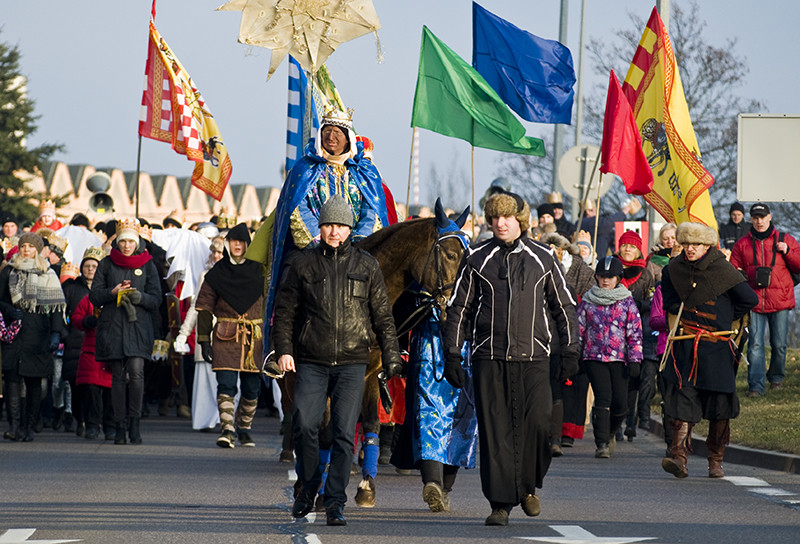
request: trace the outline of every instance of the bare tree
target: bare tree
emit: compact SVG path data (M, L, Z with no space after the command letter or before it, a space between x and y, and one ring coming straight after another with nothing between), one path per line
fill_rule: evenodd
M464 188L471 187L471 179L468 172L463 166L463 161L459 160L459 153L452 153L450 163L445 172L441 172L437 169L435 163L431 165L427 179L421 181L426 189L425 197L431 206L439 196L445 209L460 210L469 205L471 201L471 193Z

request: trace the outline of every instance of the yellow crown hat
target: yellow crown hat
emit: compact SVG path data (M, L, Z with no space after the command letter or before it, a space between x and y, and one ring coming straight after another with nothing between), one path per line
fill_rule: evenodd
M116 237L117 241L125 239L139 241L139 224L137 220L128 218L117 220L116 227Z
M75 279L80 275L80 271L79 266L73 263L69 262L63 264L61 268L59 278L61 283L68 279Z
M153 230L151 226L146 225L142 224L137 224L137 230L141 238L143 238L148 241L152 243L153 235Z
M56 206L53 200L45 200L40 202L39 209L39 217L46 215L49 215L55 218L56 214Z
M96 247L90 247L85 250L81 262L81 266L88 259L92 259L98 262L98 263L105 257L105 253L102 248Z

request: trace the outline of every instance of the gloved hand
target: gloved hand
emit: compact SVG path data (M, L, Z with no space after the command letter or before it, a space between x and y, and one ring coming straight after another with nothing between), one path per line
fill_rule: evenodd
M626 367L628 371L628 377L632 379L639 378L641 370L641 364L637 362L629 362Z
M444 376L446 380L452 387L460 389L464 386L466 379L466 375L461 363L461 355L453 355L447 354L444 367Z
M558 378L559 382L563 382L570 378L578 373L580 369L579 364L579 355L578 350L565 350L561 354L561 367Z
M14 308L10 313L8 317L12 320L18 320L22 319L23 315L23 310L19 308Z
M404 366L402 360L396 353L394 356L385 361L383 366L385 377L388 380L395 376L402 375L404 370Z
M128 301L129 300L132 304L136 305L140 303L141 301L142 296L140 291L132 291L127 294Z
M213 357L213 353L211 343L207 341L203 342L200 342L201 352L203 359L208 363L212 363Z
M189 347L187 341L188 340L187 336L182 334L178 334L173 344L174 351L178 353L189 353Z
M60 333L56 332L52 332L50 336L49 345L49 351L54 352L58 349L60 342Z
M98 318L93 315L89 315L84 317L81 323L84 329L92 329L97 327L98 322Z

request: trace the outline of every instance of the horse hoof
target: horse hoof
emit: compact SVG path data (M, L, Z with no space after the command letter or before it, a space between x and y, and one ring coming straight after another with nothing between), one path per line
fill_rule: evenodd
M368 476L359 483L357 492L355 497L355 501L358 506L364 508L372 508L375 506L376 490L375 482L373 478Z

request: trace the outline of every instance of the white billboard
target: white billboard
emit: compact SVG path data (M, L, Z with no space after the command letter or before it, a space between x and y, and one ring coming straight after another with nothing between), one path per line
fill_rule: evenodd
M756 201L775 202L800 202L800 169L797 162L800 157L800 114L739 114L738 123L737 197L739 201L750 202Z

